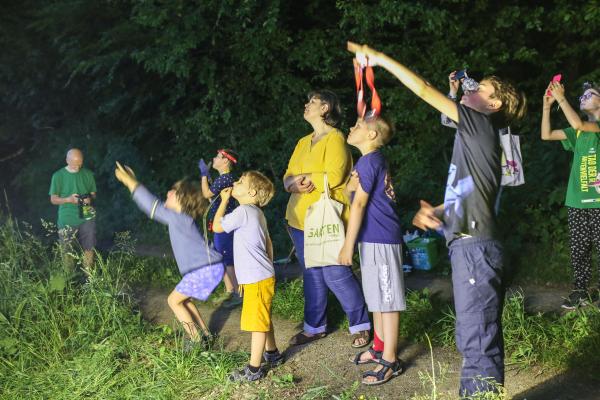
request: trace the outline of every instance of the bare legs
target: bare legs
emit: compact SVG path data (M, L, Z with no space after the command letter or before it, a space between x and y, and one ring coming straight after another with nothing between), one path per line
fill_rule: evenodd
M385 361L392 363L396 361L397 357L397 347L400 315L399 312L374 312L373 315L374 327L375 331L384 343L384 349L382 357ZM375 377L369 376L364 378L364 382L374 382L377 380ZM378 371L382 369L383 365L378 365L373 371ZM390 374L394 371L388 370L388 373Z
M238 285L235 274L234 267L233 265L228 265L230 266L226 266L225 273L223 277L223 281L225 286L226 292L231 293L237 293L238 291Z
M190 297L174 290L168 295L168 304L178 320L182 324L184 329L192 341L196 341L200 340L197 328L199 325L203 335L209 335L210 333L196 306L192 302Z
M249 364L253 367L260 367L262 360L264 351L271 351L277 349L275 341L273 325L271 324L270 330L267 332L251 332L251 352Z

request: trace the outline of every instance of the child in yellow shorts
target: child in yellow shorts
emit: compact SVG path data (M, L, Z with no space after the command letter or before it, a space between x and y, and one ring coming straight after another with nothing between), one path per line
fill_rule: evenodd
M220 193L222 200L214 218L213 227L214 232L234 232L234 259L238 260L235 265L235 274L243 296L241 319L241 330L252 332L251 345L251 353L249 363L244 369L233 372L230 376L231 381L255 381L265 376L266 372L261 365L263 358L271 367L283 363L283 357L277 349L271 317L271 308L275 285L272 244L268 231L265 217L260 207L264 207L274 195L274 187L272 182L258 171L248 171L230 188L223 189ZM225 216L227 204L232 195L241 205Z

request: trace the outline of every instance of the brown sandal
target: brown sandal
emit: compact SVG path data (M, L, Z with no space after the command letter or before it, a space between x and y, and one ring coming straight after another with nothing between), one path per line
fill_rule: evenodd
M364 330L359 332L352 335L352 339L351 346L354 348L361 348L366 346L370 344L371 340L370 330ZM356 344L356 342L360 339L364 339L365 341L364 343L360 344Z
M301 345L306 344L325 337L327 334L326 332L318 333L311 336L304 335L304 331L301 331L292 337L289 341L289 345L292 346Z

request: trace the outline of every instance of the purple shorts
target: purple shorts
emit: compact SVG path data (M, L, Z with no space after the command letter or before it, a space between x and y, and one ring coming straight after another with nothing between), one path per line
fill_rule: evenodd
M222 263L220 263L196 269L184 275L182 279L175 288L177 292L202 301L207 300L210 295L222 280L224 272L224 267Z

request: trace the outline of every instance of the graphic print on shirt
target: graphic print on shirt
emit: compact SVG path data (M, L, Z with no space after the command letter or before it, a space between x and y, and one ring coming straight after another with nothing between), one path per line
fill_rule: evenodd
M444 202L444 212L446 217L450 217L452 208L454 211L454 215L462 219L464 211L462 206L463 200L467 198L474 190L475 187L473 177L468 176L455 182L457 168L455 164L450 164Z
M596 180L598 174L597 165L597 153L595 147L590 147L587 154L580 157L580 162L579 166L580 172L580 190L586 194L592 186L593 187ZM586 199L581 202L594 202L596 199Z
M396 198L393 186L389 172L390 171L386 171L385 177L384 180L385 187L384 191L388 198L389 198L394 202L396 202Z

